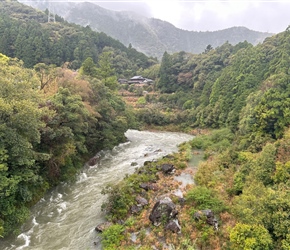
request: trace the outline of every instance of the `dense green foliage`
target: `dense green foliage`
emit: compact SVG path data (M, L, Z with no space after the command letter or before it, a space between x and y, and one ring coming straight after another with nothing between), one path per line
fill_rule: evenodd
M227 43L215 49L206 49L204 53L197 55L181 52L170 55L165 51L162 59L158 77L155 88L160 91L160 95L146 97L147 105L144 109L140 109L140 118L145 121L148 117L148 124L163 125L173 123L202 128L219 128L227 126L233 131L239 131L244 147L250 146L254 137L257 144L257 135L263 141L270 137L274 139L281 137L285 128L289 123L289 61L290 55L289 45L290 34L288 30L275 36L266 39L263 44L259 44L255 47L247 42L240 43L234 46ZM159 117L151 122L151 115L145 115L150 104L153 108L153 115ZM253 150L262 149L259 145L252 144Z
M210 208L213 211L219 213L226 209L223 203L217 196L214 191L203 186L197 186L197 187L190 190L186 195L186 202L190 204L194 204L195 211L196 210L201 210Z
M270 236L266 229L261 226L257 225L250 226L250 225L241 224L237 224L233 230L232 231L230 235L231 242L233 243L232 249L246 249L268 250L272 249L272 241Z
M112 147L125 140L124 133L134 121L131 111L127 109L125 104L107 84L100 71L98 78L77 78L77 74L65 68L50 68L40 64L36 66L34 70L24 68L21 62L0 54L0 162L0 223L1 235L5 235L14 230L16 225L23 223L29 214L29 207L42 197L45 191L50 187L62 181L72 179L88 157L93 155L99 150Z
M122 225L116 224L117 225L113 225L107 229L102 233L102 245L105 250L111 250L116 249L120 246L121 240L125 239L124 238L123 234L124 229Z
M26 67L32 67L38 63L54 64L60 66L69 61L69 67L73 69L78 69L87 57L91 57L96 64L100 54L105 50L110 49L113 53L113 59L111 63L116 70L117 75L123 77L132 77L140 68L144 69L157 62L150 58L130 47L126 47L118 41L108 36L104 33L98 33L91 30L90 27L83 27L65 22L63 19L57 16L56 23L48 22L47 14L35 10L29 7L16 2L6 1L0 1L0 52L10 57L16 57L23 61Z
M219 193L221 198L223 196L224 203L229 205L229 209L237 223L230 231L230 241L231 249L289 249L289 220L288 218L290 209L289 176L289 129L287 129L282 138L278 140L269 142L263 146L260 152L252 153L247 150L239 150L239 146L236 139L234 146L228 146L224 152L214 155L215 152L211 150L213 156L202 164L194 177L198 184L205 186L213 192ZM193 139L193 146L201 144L211 146L209 137Z

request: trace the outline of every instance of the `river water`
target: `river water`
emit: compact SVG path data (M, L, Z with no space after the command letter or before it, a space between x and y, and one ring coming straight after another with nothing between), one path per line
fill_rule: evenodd
M105 216L100 207L107 197L101 194L102 189L108 184L116 183L122 180L125 175L133 173L136 167L143 165L144 161L157 159L163 156L178 150L177 145L194 137L183 133L160 132L154 132L129 130L125 133L129 141L115 147L112 151L100 152L97 164L93 166L85 166L83 170L79 175L76 182L67 184L67 182L58 186L46 194L31 210L31 218L23 225L21 234L16 237L0 240L0 249L7 250L61 250L81 250L100 249L100 244L95 245L94 242L99 242L99 235L94 231L94 227L105 220ZM133 166L133 162L138 165Z

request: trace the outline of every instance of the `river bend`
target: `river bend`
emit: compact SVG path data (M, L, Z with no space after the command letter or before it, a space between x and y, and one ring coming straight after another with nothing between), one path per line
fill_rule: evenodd
M194 137L183 133L162 132L155 132L128 130L126 134L128 142L116 146L113 150L99 153L99 159L96 165L92 166L86 166L78 176L76 182L67 184L67 182L58 186L46 194L31 210L31 218L22 226L22 233L15 238L0 240L0 249L8 250L87 250L100 248L99 246L95 246L93 242L99 241L98 236L94 229L96 225L104 221L104 215L101 211L101 206L106 198L101 192L103 188L108 184L120 182L126 174L132 174L136 167L143 165L144 161L157 159L170 153L177 151L177 145ZM133 166L132 162L137 163L137 166Z

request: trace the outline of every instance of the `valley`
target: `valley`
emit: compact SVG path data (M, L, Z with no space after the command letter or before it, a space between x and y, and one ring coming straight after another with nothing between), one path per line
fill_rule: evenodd
M141 39L147 47L142 49L128 33L147 29L136 21L115 13L115 18L129 30L126 36L133 43L125 44L103 31L97 32L91 23L87 25L80 13L79 24L69 23L63 16L55 15L55 22L47 18L49 13L34 9L17 1L0 1L0 237L0 244L9 249L171 249L289 250L290 242L289 220L290 204L290 146L289 142L290 130L290 26L276 35L252 32L245 28L236 28L204 34L206 43L188 33L179 31L172 25L156 19L140 21L154 23L154 35L162 34L160 41ZM124 30L111 21L111 13L87 3L73 6L72 12L83 8L88 18L96 17L93 11L100 11L100 20L124 34ZM184 33L198 51L178 47ZM254 40L262 38L257 44L246 35L251 33ZM94 228L104 222L108 222L103 226L96 232ZM209 35L221 43L214 44ZM229 40L233 33L238 40ZM222 33L226 40L216 38Z

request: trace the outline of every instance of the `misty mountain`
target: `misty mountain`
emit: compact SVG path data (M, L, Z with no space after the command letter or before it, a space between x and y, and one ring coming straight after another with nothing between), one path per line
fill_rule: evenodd
M59 2L55 3L50 3L51 11L55 11L55 13L64 17L67 21L86 26L90 26L94 31L103 32L112 37L120 41L127 46L130 44L139 51L151 56L161 58L164 52L172 53L180 51L195 53L202 53L209 44L213 47L219 46L227 41L234 45L245 40L255 45L263 41L267 37L273 35L269 33L254 31L244 27L234 27L222 30L202 32L182 30L176 27L168 22L153 18L147 18L138 13L122 11L112 11L101 7L93 3L77 3ZM41 9L46 9L48 5L47 1L41 1L28 2L34 7Z

